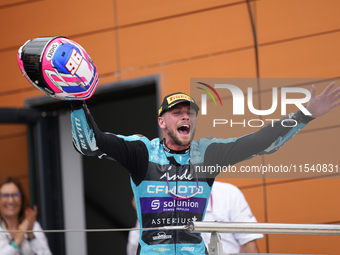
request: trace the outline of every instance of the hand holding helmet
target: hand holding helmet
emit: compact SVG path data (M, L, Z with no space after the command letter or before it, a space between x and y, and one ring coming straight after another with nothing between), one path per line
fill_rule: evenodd
M84 100L88 99L93 95L98 83L98 76L97 69L87 52L79 44L64 37L41 37L27 41L19 50L17 56L19 66L23 74L31 84L51 97L63 100Z

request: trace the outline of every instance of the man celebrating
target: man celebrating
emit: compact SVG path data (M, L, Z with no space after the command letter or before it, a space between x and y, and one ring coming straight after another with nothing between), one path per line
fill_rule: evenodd
M78 151L84 155L112 158L117 161L129 171L131 178L131 184L136 201L137 213L141 228L148 228L153 229L164 226L182 226L191 221L199 221L203 220L209 197L216 173L208 176L198 176L195 172L195 167L214 165L218 164L224 166L232 165L257 155L274 152L278 149L314 118L324 115L340 103L335 101L340 98L340 87L330 92L334 84L330 84L321 95L315 96L315 86L312 87L311 98L307 105L307 109L312 115L307 117L300 111L291 114L282 119L294 120L295 126L284 127L280 124L282 120L266 126L257 132L238 138L228 139L204 138L197 141L193 140L197 124L198 106L190 96L180 92L169 95L165 97L158 113L158 123L165 133L165 138L161 140L157 138L150 140L140 135L124 136L101 132L83 101L92 96L97 85L98 79L97 70L91 59L82 47L68 39L56 37L40 38L29 41L18 50L18 63L24 75L32 85L51 96L65 100L71 100L72 110L71 114L73 143ZM196 254L207 254L204 243L199 233L191 233L184 229L174 230L159 231L155 230L141 231L139 243L138 254ZM37 61L30 61L35 57Z
M100 157L108 157L116 160L129 170L131 177L131 183L136 201L137 213L141 228L154 228L164 226L180 226L185 225L190 221L199 221L203 220L212 185L216 176L212 175L198 178L194 170L195 166L222 165L232 165L256 155L273 153L314 118L325 114L340 103L335 101L340 97L340 87L329 94L335 83L331 83L320 96L315 96L315 86L312 87L311 98L306 108L312 115L307 117L300 111L289 115L289 119L293 119L298 124L293 127L284 127L280 124L282 120L275 122L254 133L242 137L238 139L228 139L204 138L197 141L193 140L197 123L196 118L199 108L192 97L180 92L169 95L165 97L159 111L158 123L165 133L165 138L161 140L157 138L150 141L146 137L134 135L130 136L115 135L101 132L94 121L85 103L78 101L72 101L72 120L73 142L78 151L86 155L96 155ZM165 254L206 254L206 249L199 233L190 233L186 230L168 230L164 231L150 230L141 232L138 254L157 254L161 252Z

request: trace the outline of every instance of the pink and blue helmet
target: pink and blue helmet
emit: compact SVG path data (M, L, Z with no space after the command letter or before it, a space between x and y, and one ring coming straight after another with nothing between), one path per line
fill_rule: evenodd
M31 84L48 95L52 97L64 100L86 100L92 96L98 84L98 75L96 67L89 55L79 44L64 37L41 37L27 41L19 50L17 56L19 66L23 74Z

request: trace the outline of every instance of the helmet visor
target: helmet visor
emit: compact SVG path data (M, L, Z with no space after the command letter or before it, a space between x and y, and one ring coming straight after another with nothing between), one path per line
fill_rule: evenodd
M41 59L47 46L55 37L42 37L38 38L32 40L27 43L21 48L20 59L22 60L25 71L30 80L37 86L50 94L55 94L46 84L42 75L41 68Z

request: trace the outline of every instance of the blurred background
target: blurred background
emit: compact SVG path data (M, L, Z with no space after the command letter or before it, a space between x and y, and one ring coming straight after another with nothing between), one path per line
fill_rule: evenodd
M92 58L99 71L99 85L95 95L87 103L101 130L127 135L140 133L151 139L162 135L157 126L157 110L160 102L165 95L179 91L190 93L190 78L319 78L333 80L339 79L340 63L340 19L339 14L340 0L260 0L252 1L230 0L143 0L102 0L98 1L80 0L2 0L0 4L0 71L2 79L0 87L0 175L16 175L23 183L32 203L39 206L39 220L44 229L82 229L125 228L134 227L136 216L131 204L132 194L129 182L128 172L115 162L80 156L72 147L69 111L69 104L46 96L27 82L18 68L16 56L18 50L27 40L45 36L64 36L82 45ZM287 223L340 223L340 183L339 174L328 178L228 178L224 176L220 180L234 184L242 190L258 222ZM322 119L316 119L295 138L274 155L257 157L247 164L269 163L273 165L288 164L339 164L340 125L339 108ZM123 232L78 233L55 233L47 234L53 254L102 254L107 253L124 254L128 232ZM266 235L257 242L261 253L340 254L338 236ZM256 105L268 110L271 102L271 87L259 84ZM227 129L230 138L255 131L250 128L238 129ZM319 94L326 86L322 84L316 87ZM304 84L305 88L310 89L311 84Z

